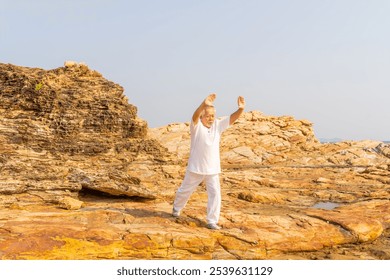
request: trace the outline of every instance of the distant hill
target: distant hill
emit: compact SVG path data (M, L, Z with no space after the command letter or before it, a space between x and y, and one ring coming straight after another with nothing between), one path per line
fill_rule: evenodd
M331 143L340 142L344 140L340 138L319 138L319 141L322 143Z
M319 141L322 143L333 143L340 142L344 141L344 139L338 138L319 138ZM390 140L384 140L386 141L381 141L386 144L390 144Z

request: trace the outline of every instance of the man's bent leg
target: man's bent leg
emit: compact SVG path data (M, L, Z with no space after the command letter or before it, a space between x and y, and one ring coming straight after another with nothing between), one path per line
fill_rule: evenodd
M186 173L182 183L179 189L177 190L176 195L174 202L173 207L174 212L180 213L180 212L185 206L191 195L199 184L203 181L204 177L204 175L202 175L190 172L191 171L186 171Z
M220 214L221 204L221 192L220 187L219 174L214 174L216 175L206 175L206 185L208 197L207 212L207 223L212 225L216 225L218 223Z

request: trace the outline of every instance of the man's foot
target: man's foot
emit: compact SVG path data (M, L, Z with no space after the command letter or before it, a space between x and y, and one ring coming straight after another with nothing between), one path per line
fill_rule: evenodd
M222 228L220 227L216 224L207 224L207 228L213 230L219 230Z
M172 216L177 218L178 217L180 216L180 211L176 211L174 208L172 211Z

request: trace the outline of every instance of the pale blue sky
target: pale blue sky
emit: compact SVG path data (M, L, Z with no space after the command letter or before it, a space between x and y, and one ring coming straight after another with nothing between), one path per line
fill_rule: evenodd
M218 116L227 115L236 110L236 99L239 94L247 98L247 110L258 110L273 116L289 115L312 121L317 138L328 138L389 140L390 100L390 0L216 0L129 0L57 0L0 0L0 62L18 65L51 69L63 66L64 61L72 60L86 63L109 79L123 86L130 102L138 107L140 117L146 120L151 128L174 122L189 121L193 111L210 92L217 92L216 106Z

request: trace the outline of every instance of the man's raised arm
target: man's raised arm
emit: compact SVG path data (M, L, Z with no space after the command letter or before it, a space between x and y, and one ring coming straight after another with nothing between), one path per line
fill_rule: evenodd
M192 117L193 124L195 125L198 123L200 116L202 112L205 108L207 106L213 106L213 102L216 98L216 94L210 94L201 104L195 111Z
M245 101L244 97L240 96L239 96L237 101L238 105L238 107L237 111L236 111L230 115L230 125L232 125L241 115L244 111L245 105Z

